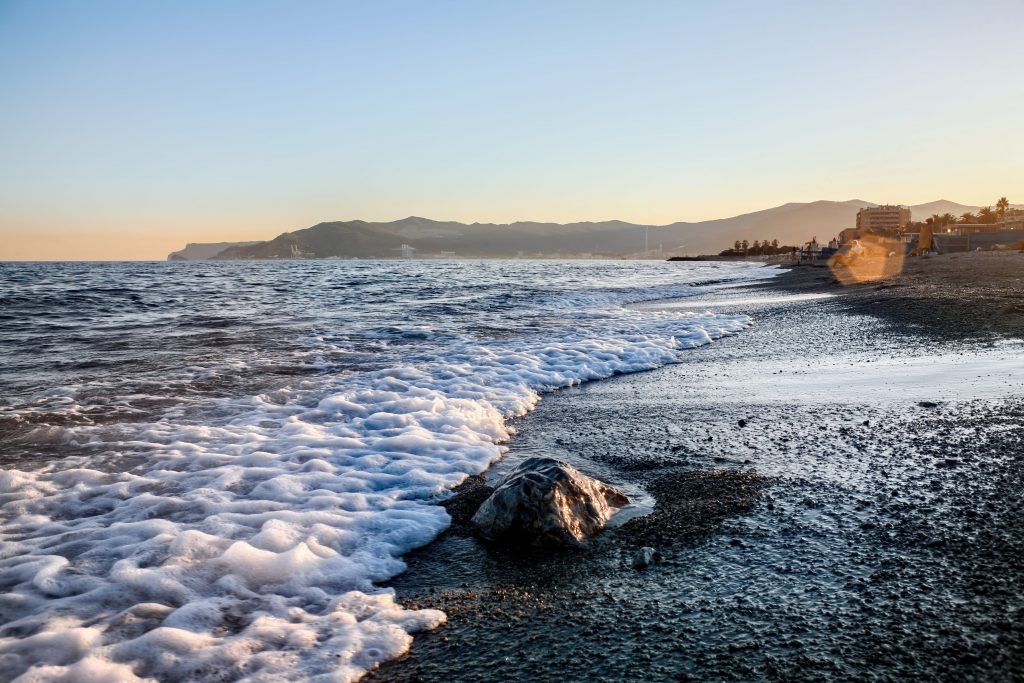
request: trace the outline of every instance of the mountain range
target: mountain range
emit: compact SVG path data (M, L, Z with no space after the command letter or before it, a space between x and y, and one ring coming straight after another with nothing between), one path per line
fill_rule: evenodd
M654 226L616 221L567 223L518 222L505 224L438 221L414 216L390 222L342 221L321 223L307 228L283 233L268 241L206 244L191 244L169 255L168 260L320 258L393 258L402 256L472 258L529 257L533 256L658 257L673 254L713 254L729 247L737 240L776 240L785 245L799 245L815 236L826 241L843 229L854 225L858 209L878 205L863 200L793 203L728 218ZM922 219L932 214L976 212L980 207L940 200L910 207L915 218Z

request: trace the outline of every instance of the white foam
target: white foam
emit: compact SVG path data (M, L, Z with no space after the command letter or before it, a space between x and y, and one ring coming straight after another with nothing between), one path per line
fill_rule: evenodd
M189 421L173 411L154 422L120 429L118 442L99 427L72 427L78 441L107 439L109 451L146 455L142 464L124 472L101 471L89 458L67 459L35 472L0 471L0 500L5 518L0 551L0 612L5 623L0 640L0 671L15 681L274 680L348 681L407 650L414 632L437 627L446 617L436 610L404 610L379 583L404 570L401 555L434 539L450 522L439 501L467 476L483 472L501 456L510 433L506 419L529 412L544 391L674 362L678 352L742 330L750 321L742 316L595 308L602 295L591 295L587 310L566 309L566 314L601 320L549 341L516 339L486 344L454 339L432 358L419 354L413 362L371 372L352 372L314 390L208 402L209 421Z

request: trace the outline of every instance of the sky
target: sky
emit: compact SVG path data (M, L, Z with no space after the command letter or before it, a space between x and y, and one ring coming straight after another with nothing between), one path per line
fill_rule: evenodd
M303 2L153 2L93 0L0 0L0 259L161 259L187 242L262 239L327 220L392 220L411 215L469 222L619 220L655 224L726 217L794 201L826 199L915 204L942 198L983 206L1002 196L1024 203L1024 3L1020 0L841 2L687 1Z

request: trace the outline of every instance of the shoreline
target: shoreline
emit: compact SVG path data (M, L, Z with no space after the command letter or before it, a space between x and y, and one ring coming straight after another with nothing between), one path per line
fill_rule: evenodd
M0 645L11 678L43 665L68 678L99 659L118 675L127 666L136 677L167 680L278 675L283 671L354 678L408 649L413 634L444 622L440 611L406 611L378 586L405 569L404 554L435 539L450 523L438 501L467 476L485 471L504 454L509 417L529 413L542 390L673 363L678 349L700 345L746 326L743 316L646 314L620 305L634 300L685 295L699 283L753 277L759 265L678 268L677 264L503 264L479 263L436 268L422 264L267 267L243 284L228 271L164 280L156 267L66 268L27 269L14 274L12 366L3 428L10 443L41 461L11 472L4 491L18 550L0 564L6 587ZM165 628L183 628L203 646L167 649ZM49 644L70 623L68 637L86 643L70 654ZM133 528L132 542L111 541L118 528ZM213 602L218 605L203 622L189 621ZM158 281L182 296L168 297L150 284ZM37 316L40 296L53 311Z
M641 487L655 496L655 513L603 533L585 552L525 554L482 547L459 521L475 509L486 474L446 504L456 521L439 539L405 557L409 569L389 583L402 605L444 609L449 625L416 637L410 653L371 672L363 679L473 681L515 676L537 680L655 680L843 677L872 674L886 680L924 673L975 680L1024 674L1024 634L1011 624L1024 619L1024 604L1008 607L1024 587L1021 507L1005 496L1024 479L1023 413L1020 392L996 385L997 400L927 401L931 379L915 379L914 357L940 354L940 364L965 351L951 340L978 340L970 348L987 349L1002 330L1016 330L1015 321L968 321L945 336L920 320L899 321L898 312L908 306L907 287L838 289L826 272L809 268L731 290L736 312L753 312L756 328L685 353L679 364L547 394L535 412L521 422L506 461L541 453L560 457L612 484ZM772 384L750 386L743 376L764 352L766 376L785 366L794 382L816 382L814 371L794 370L807 350L767 343L775 334L820 351L837 342L907 372L920 384L895 397L868 393L843 400L772 401ZM952 601L908 597L979 577L975 570L941 554L974 549L972 562L987 567L989 595L951 614ZM975 520L998 515L1002 522L979 546L953 509ZM629 554L647 543L666 559L641 573L629 568ZM950 306L944 294L912 300L920 312ZM994 498L971 502L979 486L962 480L967 472L978 475ZM715 304L697 297L667 305L698 308ZM934 633L912 635L925 616L934 624ZM790 303L744 304L766 294ZM964 430L986 436L983 444L963 437ZM889 345L875 343L895 332L898 337ZM1007 623L999 610L1017 610ZM839 294L808 300L806 294Z
M842 285L826 265L803 265L790 268L774 280L760 286L794 293L825 293L840 296L844 311L878 317L898 327L910 325L914 332L942 339L977 339L993 336L1024 338L1024 252L965 252L922 258L908 258L901 273L875 281L849 285Z

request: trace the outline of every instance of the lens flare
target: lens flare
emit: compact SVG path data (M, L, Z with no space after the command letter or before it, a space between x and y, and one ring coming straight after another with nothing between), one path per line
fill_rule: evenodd
M905 258L905 245L899 240L868 235L845 246L837 253L829 259L828 265L836 279L845 285L876 281L899 274L903 270Z

